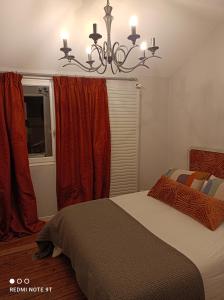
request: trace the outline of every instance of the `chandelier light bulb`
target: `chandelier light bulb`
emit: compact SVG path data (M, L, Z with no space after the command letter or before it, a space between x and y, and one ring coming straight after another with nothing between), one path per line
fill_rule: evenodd
M147 50L147 42L142 42L140 46L141 50L143 51Z
M92 51L90 46L89 45L86 49L86 52L89 56L91 54L91 50Z
M60 35L62 40L63 40L63 47L64 49L68 48L68 40L69 36L68 32L64 31L62 31Z
M138 20L137 16L131 16L129 23L131 27L136 27L138 24Z
M92 61L92 57L91 52L92 54L92 50L91 46L89 46L86 48L86 52L88 56L88 61Z
M69 33L65 31L62 31L60 34L61 39L64 40L68 40L69 38Z

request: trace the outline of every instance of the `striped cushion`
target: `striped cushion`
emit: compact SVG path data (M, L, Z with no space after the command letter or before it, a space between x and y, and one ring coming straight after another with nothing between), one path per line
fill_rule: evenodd
M149 192L147 195L162 201L178 210L183 213L191 217L205 226L211 230L215 230L224 220L224 202L217 199L211 197L187 186L172 180L165 176L162 176Z
M205 180L209 178L210 174L206 172L193 171L178 169L171 169L164 175L166 176L173 180L188 186L197 190L201 190L202 187L205 181Z
M212 175L211 175L208 181L205 181L205 182L203 186L201 191L206 194L213 197L224 201L224 179L219 178Z

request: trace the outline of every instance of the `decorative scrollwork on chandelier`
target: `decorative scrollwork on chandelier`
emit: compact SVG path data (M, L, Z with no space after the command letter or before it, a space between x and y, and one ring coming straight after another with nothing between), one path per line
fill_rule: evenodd
M93 33L89 34L89 38L93 40L94 43L89 47L87 49L88 58L85 64L77 60L75 56L71 54L72 49L68 45L68 41L66 37L63 37L63 47L59 49L65 54L60 60L67 60L66 64L62 66L65 67L70 65L77 66L81 69L88 72L96 72L99 74L105 73L109 65L113 74L115 74L118 72L129 73L139 67L149 68L147 63L150 59L157 58L162 58L156 55L156 51L160 48L156 45L155 38L152 38L152 44L148 49L147 43L143 41L140 47L142 51L142 56L137 59L136 63L132 66L128 66L127 61L134 49L138 48L139 46L136 42L140 37L140 35L136 33L136 29L137 21L136 17L132 17L131 26L131 33L127 38L132 42L132 46L128 47L117 42L112 43L111 38L111 25L113 20L113 16L111 15L112 9L110 5L109 0L107 0L107 4L104 8L106 14L104 18L106 26L107 36L107 41L104 41L102 46L98 44L98 40L102 39L102 35L97 32L97 24L93 24ZM93 57L96 57L98 62L95 61Z

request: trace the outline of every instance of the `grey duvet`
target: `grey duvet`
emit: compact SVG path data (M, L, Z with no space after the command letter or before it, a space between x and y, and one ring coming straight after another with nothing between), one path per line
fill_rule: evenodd
M63 249L63 253L68 256L76 273L76 278L83 292L89 300L201 300L205 299L203 284L200 272L197 268L189 259L154 235L108 198L74 205L63 209L43 228L38 236L37 241L39 247L38 258L51 255L55 244Z

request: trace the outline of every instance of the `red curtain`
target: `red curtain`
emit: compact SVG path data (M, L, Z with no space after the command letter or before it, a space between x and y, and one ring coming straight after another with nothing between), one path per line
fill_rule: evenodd
M110 137L110 130L106 81L102 79L76 78L66 77L54 77L54 81L56 120L56 150L57 172L57 188L58 208L60 209L68 205L109 196L110 182L110 154L111 150Z
M14 236L21 236L39 231L44 224L37 219L37 212L36 201L31 179L28 160L25 122L23 93L21 81L22 75L11 73L5 73L0 75L0 240L6 240Z

